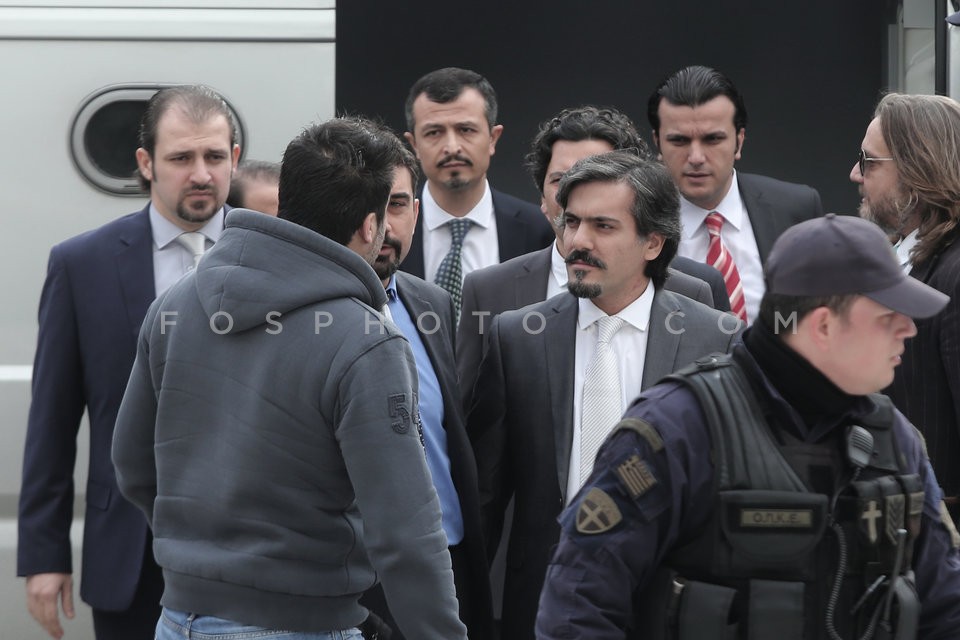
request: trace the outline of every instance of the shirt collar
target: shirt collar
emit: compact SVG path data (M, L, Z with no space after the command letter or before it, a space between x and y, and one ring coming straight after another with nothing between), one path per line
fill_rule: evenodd
M905 270L909 271L911 264L910 252L918 242L918 235L919 229L916 229L896 243L894 247L900 264Z
M683 234L686 239L690 239L703 226L706 216L715 211L720 213L728 223L738 230L742 229L744 213L744 208L738 186L738 181L736 171L734 171L730 188L716 208L709 210L704 209L690 202L681 195L680 202L680 212L683 225Z
M635 300L629 305L615 315L642 332L646 332L649 324L655 290L652 281L648 280L648 284L642 295ZM585 330L599 319L607 314L596 306L589 298L579 298L578 326L579 330Z
M424 187L422 195L421 214L424 219L424 224L427 229L432 231L452 220L457 218L440 207L432 195L429 180ZM484 228L489 227L491 218L493 214L492 195L488 182L485 181L485 187L484 194L475 206L463 217L471 219L475 225Z
M149 208L149 217L154 244L159 249L163 249L185 231L166 218L157 210L151 201ZM224 212L222 206L205 225L197 230L213 243L218 241L224 229Z
M561 286L565 286L568 281L568 275L565 260L559 251L556 241L552 244L551 259L551 271L557 282L561 284Z

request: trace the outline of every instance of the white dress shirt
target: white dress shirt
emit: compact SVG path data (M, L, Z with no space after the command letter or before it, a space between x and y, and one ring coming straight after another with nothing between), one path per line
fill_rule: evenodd
M614 336L610 344L617 358L621 384L621 415L627 407L640 393L649 333L649 325L655 288L650 281L643 294L631 304L615 315L625 320L623 326ZM588 299L580 298L576 333L573 408L573 429L567 486L567 499L568 503L580 488L579 468L580 460L582 397L586 372L594 357L597 346L598 318L607 315Z
M551 257L551 270L547 283L546 300L560 293L567 292L568 273L565 260L560 254L555 240L552 246Z
M496 221L493 210L492 194L486 182L484 194L474 208L463 217L470 219L474 222L464 239L462 251L462 276L464 277L472 271L499 263L499 250ZM431 283L435 281L437 269L451 247L451 233L446 224L456 217L443 210L436 202L430 191L429 181L424 187L421 205L421 214L423 218L422 240L424 259L425 279Z
M157 298L185 274L193 269L195 256L175 239L185 231L166 218L150 203L149 216L153 240L153 258L155 293ZM224 212L222 208L198 231L205 236L207 250L220 238L224 228Z
M762 266L754 232L739 191L737 176L734 172L732 184L727 194L717 207L708 211L693 204L682 197L680 211L683 228L678 255L705 263L710 241L709 234L704 223L707 215L716 210L726 219L721 231L721 240L731 255L739 273L743 288L748 323L752 323L757 315L761 298L765 290Z
M913 265L910 258L910 251L914 248L918 241L918 234L919 228L915 230L903 238L893 246L900 264L904 272L909 275Z

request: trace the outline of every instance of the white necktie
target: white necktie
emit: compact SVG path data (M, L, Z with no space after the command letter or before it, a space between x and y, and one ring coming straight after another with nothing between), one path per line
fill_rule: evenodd
M581 422L580 457L580 487L584 484L592 471L595 457L603 441L619 420L622 414L621 383L616 355L610 344L613 337L622 327L624 320L615 316L603 316L598 321L598 337L595 355L589 369L585 374L583 390Z
M194 267L195 269L205 251L205 237L202 233L196 232L184 232L177 237L176 241L188 250L194 257Z

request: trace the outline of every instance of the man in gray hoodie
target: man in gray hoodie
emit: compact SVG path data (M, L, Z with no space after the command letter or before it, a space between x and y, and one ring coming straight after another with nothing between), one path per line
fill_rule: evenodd
M386 292L372 268L388 225L384 218L394 167L400 163L400 140L359 119L336 119L307 129L286 148L281 171L279 219L239 209L228 216L222 239L203 257L194 273L182 279L151 306L140 335L137 358L116 424L113 451L119 486L126 497L144 511L154 531L154 553L167 581L156 636L161 640L197 633L226 638L291 631L284 639L360 638L356 628L368 614L357 600L379 578L399 627L407 637L421 639L464 638L438 501L424 457L418 412L416 365L408 344L392 324L381 321Z

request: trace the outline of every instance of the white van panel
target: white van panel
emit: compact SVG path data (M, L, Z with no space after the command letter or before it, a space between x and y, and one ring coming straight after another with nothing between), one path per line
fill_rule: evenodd
M171 2L58 1L18 2L0 1L0 83L4 98L0 116L0 212L5 230L0 236L0 288L3 298L0 327L0 527L10 527L15 517L30 388L29 381L37 330L37 307L51 245L144 206L147 197L111 195L95 188L80 175L70 156L71 122L86 97L109 85L204 83L221 92L238 114L245 134L244 157L279 161L287 144L307 124L335 115L335 4L332 0L242 1L193 2L190 9L171 7ZM14 549L9 533L0 539L0 594L20 594L0 601L0 618L13 624L15 638L46 637L26 613L22 581L13 578ZM83 426L78 444L76 485L81 494L86 482L87 432ZM86 638L86 624L71 623L71 637Z
M0 7L0 38L17 39L170 40L230 40L333 41L335 37L334 11L257 9L200 9L140 8L46 8Z

